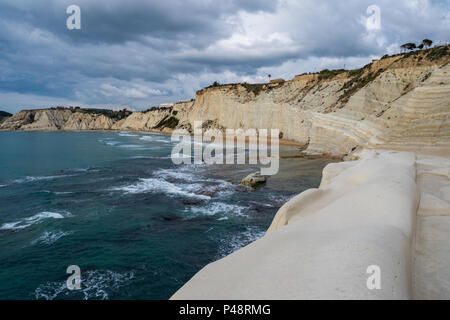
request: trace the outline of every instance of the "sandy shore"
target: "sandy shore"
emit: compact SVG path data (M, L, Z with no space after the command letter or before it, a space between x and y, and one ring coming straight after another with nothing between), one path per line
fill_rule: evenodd
M409 299L450 298L450 234L450 159L419 155L409 152L378 150L363 150L359 156L359 160L329 164L324 170L320 188L305 191L284 205L276 215L267 233L263 238L220 260L210 264L200 271L174 295L171 299ZM370 266L379 266L381 288L368 290L367 282L371 274L366 272Z

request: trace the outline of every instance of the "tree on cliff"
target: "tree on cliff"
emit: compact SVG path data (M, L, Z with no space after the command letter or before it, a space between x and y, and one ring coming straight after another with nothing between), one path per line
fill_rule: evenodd
M399 47L403 50L412 50L417 48L416 45L417 44L411 43L406 43L402 45Z
M429 39L424 39L422 42L422 44L423 46L428 48L432 46L431 45L433 44L433 41Z

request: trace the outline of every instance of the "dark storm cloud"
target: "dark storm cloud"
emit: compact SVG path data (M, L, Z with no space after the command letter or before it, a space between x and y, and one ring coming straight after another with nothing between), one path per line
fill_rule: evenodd
M354 0L343 1L325 0L269 0L220 1L214 0L176 0L154 1L130 0L68 0L12 1L0 0L0 103L15 112L18 104L36 105L45 101L75 101L81 104L105 104L145 106L166 101L191 98L195 91L215 80L222 82L249 81L263 81L267 73L287 77L324 67L356 66L387 52L396 52L399 44L409 41L419 41L427 37L436 40L446 40L450 30L449 2L425 0L376 1ZM365 29L366 8L373 3L381 8L381 30L369 31ZM68 30L66 26L66 7L72 4L81 6L82 30Z
M263 10L274 11L278 0L248 0L244 1L188 0L154 1L130 0L125 1L113 0L55 0L29 1L17 0L9 3L2 3L2 16L19 21L24 21L38 28L49 31L62 37L67 37L74 40L113 43L122 43L128 41L139 40L143 37L149 37L167 40L185 39L202 42L220 35L226 35L232 26L227 26L225 19L241 10L252 12ZM73 4L77 5L82 9L83 26L82 30L75 32L69 32L64 28L67 17L65 13L68 6Z

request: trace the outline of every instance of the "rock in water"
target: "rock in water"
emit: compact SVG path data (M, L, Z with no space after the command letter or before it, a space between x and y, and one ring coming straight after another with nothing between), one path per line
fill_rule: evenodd
M241 179L243 180L239 183L245 186L249 187L253 189L256 189L260 187L267 182L267 177L265 176L260 175L260 174L261 173L257 172L249 175L243 179Z

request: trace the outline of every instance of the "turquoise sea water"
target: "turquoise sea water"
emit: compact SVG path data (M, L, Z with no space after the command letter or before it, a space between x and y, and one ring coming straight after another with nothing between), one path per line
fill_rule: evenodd
M306 189L318 186L326 160L281 159L279 174L270 178L264 187L255 192L249 192L235 183L255 170L256 166L238 166L174 165L169 158L173 146L169 136L145 133L105 132L0 132L0 299L167 299L205 265L222 257L261 237L269 225L279 207L293 196ZM69 291L66 287L66 268L72 264L81 267L81 290ZM281 153L296 153L295 147L284 147Z

